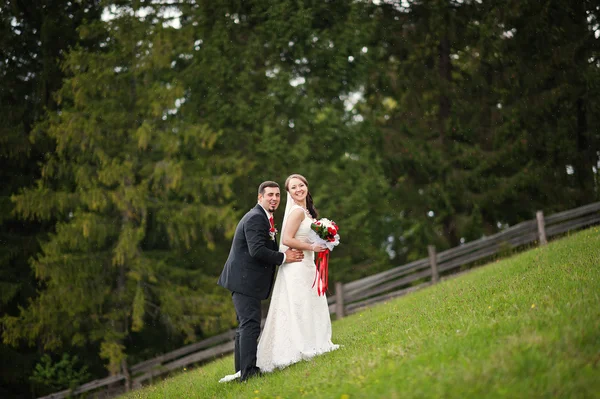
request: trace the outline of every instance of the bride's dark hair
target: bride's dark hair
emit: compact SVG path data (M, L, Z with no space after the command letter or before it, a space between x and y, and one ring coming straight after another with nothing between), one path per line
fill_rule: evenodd
M307 194L306 201L307 209L313 218L318 219L318 213L315 207L314 208L314 203L311 194L309 189L308 191L308 183L305 177L299 174L293 174L288 176L285 182L285 188L289 193L289 181L294 178L296 178L300 180L306 185L307 189Z

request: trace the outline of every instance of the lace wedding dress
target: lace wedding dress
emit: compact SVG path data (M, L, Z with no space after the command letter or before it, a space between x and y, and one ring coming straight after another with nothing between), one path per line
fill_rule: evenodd
M270 372L277 368L282 368L294 363L337 349L339 346L332 343L331 338L332 333L330 316L326 295L319 296L313 284L315 277L314 251L304 251L304 258L302 262L285 263L279 267L264 328L259 339L257 357L257 366L264 372ZM296 239L307 242L312 220L306 214L295 235ZM304 210L297 205L293 205L289 210L299 209ZM288 202L293 200L288 196Z
M324 353L338 349L339 345L333 344L331 340L332 332L330 315L326 295L319 296L316 289L313 285L316 270L313 251L304 251L304 258L302 262L284 263L279 267L272 294L266 321L258 342L257 365L262 372L271 372L276 369L285 367L303 360L307 360ZM306 214L295 235L296 239L307 242L312 220ZM296 209L300 209L304 212L303 208L295 204L288 192L285 214L280 237L283 237L287 219L290 212ZM240 372L223 377L219 382L228 382L240 377ZM284 253L287 247L280 245L280 251Z

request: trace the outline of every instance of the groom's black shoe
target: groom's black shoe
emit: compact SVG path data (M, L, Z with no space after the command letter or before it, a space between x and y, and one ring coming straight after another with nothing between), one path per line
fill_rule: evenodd
M251 378L260 377L262 376L262 373L258 367L253 367L246 372L245 375L242 375L239 380L240 382L244 382Z

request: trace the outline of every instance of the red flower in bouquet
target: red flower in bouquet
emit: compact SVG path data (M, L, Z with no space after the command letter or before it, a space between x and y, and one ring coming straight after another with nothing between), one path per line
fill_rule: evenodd
M311 225L312 230L316 232L319 237L324 240L331 242L335 242L336 240L335 236L338 234L339 228L336 223L328 219L324 218L320 220L315 220Z

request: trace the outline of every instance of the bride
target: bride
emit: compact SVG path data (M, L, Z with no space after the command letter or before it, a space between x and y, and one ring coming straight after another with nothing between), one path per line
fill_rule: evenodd
M323 353L338 349L339 345L333 344L331 340L332 331L328 303L325 295L318 295L317 288L313 286L316 270L313 252L323 252L327 247L309 243L308 238L312 222L318 215L309 192L307 180L301 175L292 173L286 180L287 202L281 232L280 252L285 252L288 247L304 251L304 258L302 262L284 263L280 266L274 285L266 321L258 343L256 364L262 373L285 367L303 360L307 360ZM226 382L240 377L240 372L222 378L219 382Z
M331 339L332 331L328 303L325 295L319 296L313 284L316 270L313 252L323 252L327 247L309 243L308 238L312 221L318 217L308 187L307 181L302 175L292 174L286 180L287 201L282 227L280 251L285 251L288 247L304 251L303 262L285 263L279 267L265 325L258 344L257 365L262 372L270 372L277 368L282 368L297 362L337 349L339 346L332 343Z

